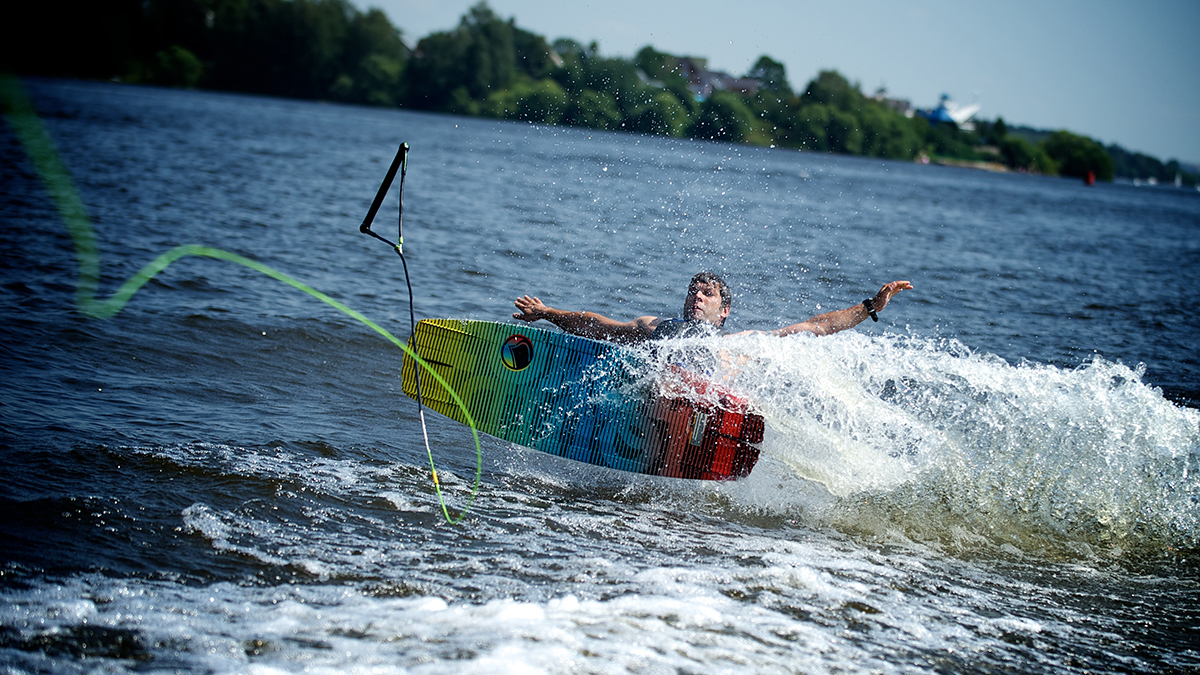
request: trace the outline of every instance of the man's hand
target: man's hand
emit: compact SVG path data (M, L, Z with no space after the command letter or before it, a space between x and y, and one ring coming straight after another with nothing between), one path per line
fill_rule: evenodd
M547 317L548 308L539 298L526 295L516 300L514 304L520 311L513 314L513 318L519 320L529 322L534 322Z
M653 331L658 319L652 316L641 317L629 322L620 322L590 311L565 311L547 306L539 298L526 295L517 299L514 303L519 311L512 315L514 319L531 323L540 320L549 321L567 333L595 339L626 343L635 343L645 340Z
M908 281L899 280L885 284L877 294L872 301L873 309L878 312L882 310L893 296L903 290L908 290L913 288L912 284Z

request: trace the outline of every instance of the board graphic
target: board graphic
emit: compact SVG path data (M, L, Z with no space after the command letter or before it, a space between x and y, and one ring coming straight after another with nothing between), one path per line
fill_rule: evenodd
M419 322L409 345L463 400L480 431L535 450L614 469L669 477L724 481L748 475L758 458L764 419L750 410L745 400L680 368L658 383L648 376L647 357L639 351L604 342L522 325L430 318ZM468 422L443 386L423 372L421 391L424 405L463 424ZM406 355L402 372L404 393L417 398L416 363Z

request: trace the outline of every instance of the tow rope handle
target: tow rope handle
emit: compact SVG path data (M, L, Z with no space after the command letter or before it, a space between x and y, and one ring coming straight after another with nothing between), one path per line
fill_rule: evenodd
M482 468L482 452L478 436L478 430L467 409L453 390L415 351L415 340L411 347L402 347L406 353L412 357L416 384L418 411L424 444L429 461L434 488L446 519L452 524L460 523L477 496ZM427 369L444 389L451 395L468 420L475 443L477 460L475 482L468 505L456 517L452 517L447 508L434 461L425 420L421 372L422 367ZM402 251L403 237L402 223L403 213L403 194L409 146L406 142L400 144L396 155L359 229L361 233L367 234L389 245L398 255L402 263L408 296L410 327L411 334L415 337L415 313L412 287L406 260ZM398 171L400 175L397 243L393 243L371 230L371 226Z
M403 187L407 166L408 142L400 143L396 156L392 162L364 220L360 226L360 232L374 237L387 244L402 255L403 236L402 229L403 199ZM399 197L398 241L394 243L374 232L371 227L377 213L382 204L398 170L401 175Z

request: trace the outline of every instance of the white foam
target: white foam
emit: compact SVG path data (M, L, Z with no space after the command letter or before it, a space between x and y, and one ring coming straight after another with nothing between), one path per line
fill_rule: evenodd
M886 509L858 510L857 518L882 519L872 530L891 522L906 530L917 519L933 516L939 522L919 525L969 548L983 530L1045 532L1069 540L1108 546L1141 535L1185 547L1200 546L1200 514L1193 501L1200 488L1200 411L1177 406L1141 381L1141 371L1097 358L1073 370L1028 363L1013 365L991 355L976 353L955 341L846 333L819 339L752 335L702 341L688 349L706 349L721 365L714 373L726 386L745 393L767 420L762 459L746 485L724 491L750 508L785 513L824 508L819 492L795 488L771 462L778 462L799 477L823 485L844 509L871 502ZM963 529L963 517L988 523Z
M921 662L919 655L934 652L1004 650L1014 635L1027 639L1044 633L1063 634L1069 623L1087 618L1060 607L1057 618L1031 618L1003 612L992 618L978 615L972 607L1012 608L1013 598L1034 597L1041 589L1014 584L984 571L899 553L885 555L857 549L841 552L839 543L809 534L805 541L724 530L703 535L711 546L728 553L662 566L635 559L605 566L615 575L599 587L572 583L543 599L510 597L491 584L480 601L449 601L436 595L378 596L349 585L284 585L269 587L222 582L201 586L87 575L0 593L4 624L25 638L68 631L80 623L134 632L160 665L223 673L248 672L473 673L676 672L682 670L741 673L788 672L801 663L810 672L903 672ZM621 589L619 593L579 597L571 588L591 593L597 588ZM944 592L926 593L919 588L944 585ZM205 509L195 508L193 519L203 522Z

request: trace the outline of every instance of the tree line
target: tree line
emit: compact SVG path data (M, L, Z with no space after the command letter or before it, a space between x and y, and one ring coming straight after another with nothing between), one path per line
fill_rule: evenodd
M378 8L362 12L344 0L46 0L17 7L0 36L0 66L19 73L105 79L389 106L551 124L906 160L923 156L1002 163L1016 170L1077 176L1091 172L1102 181L1117 175L1172 180L1180 167L1062 130L1041 137L1010 132L1002 119L978 123L972 132L900 113L885 101L867 95L836 71L822 71L801 90L792 89L783 64L764 54L745 75L757 84L752 94L719 89L701 99L689 88L680 57L646 46L631 59L601 56L597 44L584 45L569 39L548 40L497 16L483 1L470 9L455 28L422 37L410 51L400 32ZM1195 184L1196 176L1183 173L1185 181Z
M346 0L43 0L15 5L0 26L0 65L18 73L98 79L118 79L124 82L209 89L393 106L403 104L400 85L410 53L397 30L379 8L361 12Z

